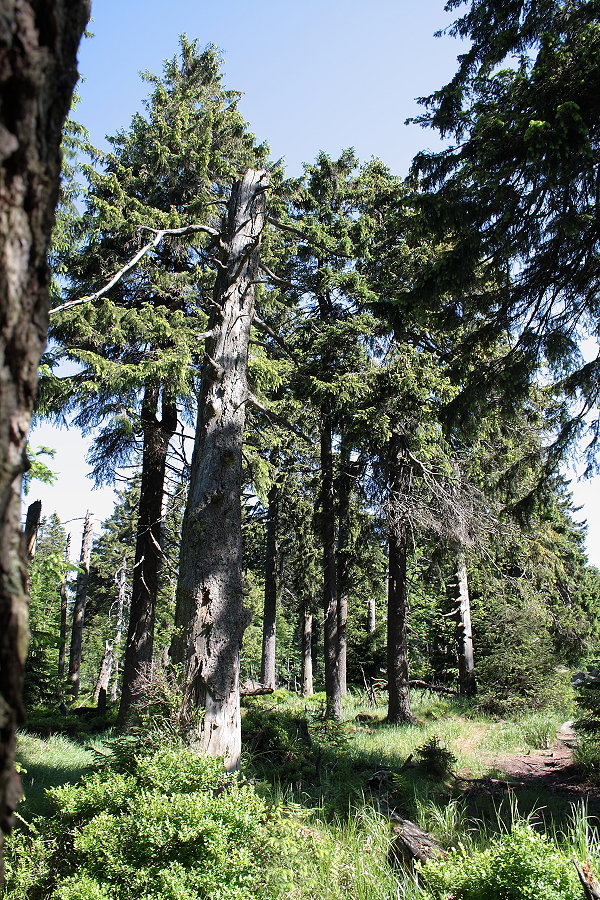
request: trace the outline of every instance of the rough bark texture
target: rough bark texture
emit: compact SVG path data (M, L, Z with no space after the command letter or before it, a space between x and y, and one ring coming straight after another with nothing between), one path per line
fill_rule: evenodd
M459 681L460 694L471 696L476 693L476 685L470 603L465 553L460 549L456 555L455 594L456 602Z
M89 570L93 536L93 514L88 511L85 519L79 563L79 572L77 577L75 603L74 601L69 663L69 683L73 700L78 699L80 684L80 673L82 646L82 642L89 575Z
M76 55L81 34L89 16L89 0L0 0L0 836L11 827L13 809L21 790L13 765L15 728L23 721L22 686L27 640L25 569L20 549L21 539L19 494L24 463L24 449L36 387L38 362L46 340L48 307L48 284L47 255L59 185L61 131L77 76Z
M408 602L407 565L409 538L409 525L402 515L397 512L394 500L395 495L406 495L407 482L410 477L410 470L400 437L392 434L389 445L389 488L388 585L387 656L388 691L388 722L398 724L414 721L411 713L407 637Z
M322 417L320 446L321 484L321 534L323 546L323 590L326 711L328 717L338 720L342 718L342 700L339 663L339 640L336 549L334 490L334 474L332 444L332 426L331 415L324 409Z
M177 426L177 405L163 394L161 418L158 417L160 389L154 385L146 385L141 413L143 436L142 467L139 509L129 622L123 669L123 681L117 725L124 725L130 709L136 682L142 666L152 660L156 604L162 556L162 514L167 456L169 444Z
M31 561L35 554L39 527L41 519L42 503L38 499L28 506L24 531L24 553L27 559Z
M314 692L313 679L312 646L313 624L313 615L309 612L305 610L303 618L302 647L302 692L305 697L311 696Z
M115 575L115 581L118 587L117 616L113 648L114 658L112 685L110 695L111 702L115 702L118 696L119 684L119 658L123 629L124 612L127 589L127 570L126 559L124 558L122 563Z
M277 538L279 495L279 487L275 482L270 489L268 497L268 514L266 526L265 573L262 649L261 668L261 682L265 688L276 689L276 622L277 600Z
M106 710L108 688L112 673L114 661L113 644L111 641L105 641L105 650L102 658L98 678L94 690L93 699L100 711Z
M241 748L241 727L239 699L239 657L243 633L251 618L243 603L241 544L241 470L245 407L248 397L247 370L250 329L254 311L254 283L258 277L260 242L265 220L265 193L269 179L266 171L249 171L233 186L220 242L222 264L215 284L213 313L209 326L215 332L207 341L195 445L191 468L188 500L184 518L172 657L184 664L184 709L200 705L205 711L197 733L198 746L210 755L223 756L227 770L238 768Z
M65 572L60 589L61 606L60 611L59 646L58 667L57 671L58 679L58 692L60 700L63 701L64 697L64 686L63 682L66 669L66 654L67 638L68 616L68 603L67 570ZM65 562L68 564L70 560L71 534L69 534L66 539L65 552Z

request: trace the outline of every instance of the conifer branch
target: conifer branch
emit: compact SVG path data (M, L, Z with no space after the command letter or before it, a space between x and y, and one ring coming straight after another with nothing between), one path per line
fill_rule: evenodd
M258 266L263 270L270 280L279 286L288 288L297 291L302 294L306 292L302 287L284 279L274 273L262 260Z
M290 430L295 434L310 443L311 439L303 431L293 424L286 418L270 409L264 404L253 394L249 393L246 398L246 403L248 403L264 414L274 422Z
M264 321L263 321L255 311L253 319L253 324L272 338L275 342L293 362L298 363L298 357L288 347L283 338L279 335Z

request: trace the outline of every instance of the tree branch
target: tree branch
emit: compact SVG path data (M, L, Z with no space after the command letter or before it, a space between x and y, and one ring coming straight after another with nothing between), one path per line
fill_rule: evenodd
M58 313L99 299L107 293L119 280L136 266L146 253L157 247L163 238L168 235L182 235L201 232L206 233L214 237L219 237L219 231L211 226L201 225L189 225L178 228L157 230L149 226L137 226L139 230L148 230L156 236L147 244L113 276L105 286L93 294L68 302L49 311L51 316Z

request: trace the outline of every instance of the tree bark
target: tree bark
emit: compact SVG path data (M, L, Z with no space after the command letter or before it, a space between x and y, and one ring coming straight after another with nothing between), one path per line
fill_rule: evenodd
M388 459L389 473L389 489L388 582L387 661L388 691L388 721L393 725L414 722L410 705L410 694L407 637L408 601L407 568L409 536L409 524L395 500L398 495L406 496L411 473L400 436L395 434L390 438Z
M369 596L367 603L367 632L370 634L374 633L376 629L376 601L374 596Z
M41 519L42 503L38 499L28 506L24 531L24 552L27 559L31 561L35 555L38 533Z
M241 517L242 446L248 390L247 373L249 338L254 309L254 284L258 277L260 243L265 221L265 193L270 178L266 172L250 170L233 186L220 240L221 266L215 282L213 311L209 325L215 334L207 340L195 444L190 475L190 486L183 527L172 658L184 665L183 713L199 705L205 710L196 734L197 745L209 755L223 757L227 770L238 769L241 749L241 729L239 683L239 656L244 631L251 618L243 603Z
M313 616L309 611L305 610L303 616L302 647L302 693L304 697L312 696L314 692L313 683L313 673L312 654Z
M278 484L274 483L269 490L268 499L268 514L266 526L265 581L263 624L262 653L261 666L261 682L263 686L274 690L276 686L276 622L277 600L277 542L279 491Z
M61 131L77 77L76 54L81 35L89 16L89 0L1 0L0 5L0 862L2 834L11 828L13 811L21 789L13 766L16 728L23 720L22 689L27 640L27 622L24 561L21 553L20 494L26 440L35 393L39 360L46 338L49 300L47 257L59 187Z
M67 627L68 617L68 601L67 582L68 570L66 570L61 584L60 591L61 604L60 611L59 644L58 669L57 668L59 698L61 702L64 700L64 686L63 682L65 674L66 666ZM71 534L69 534L66 539L65 552L65 562L68 566L70 560Z
M321 534L323 546L323 589L326 713L328 717L337 720L342 719L342 699L339 663L339 633L336 554L334 487L334 474L332 444L332 419L328 408L323 407L320 442L321 488Z
M114 654L113 677L110 698L112 702L116 701L118 695L119 683L119 656L122 637L123 627L124 610L126 597L127 571L126 559L125 557L119 569L115 575L115 579L118 589L117 612L117 618L114 642Z
M338 479L338 532L336 556L337 597L338 611L338 660L340 691L343 698L347 693L347 630L348 602L350 586L351 552L351 532L350 507L353 483L359 469L359 462L351 462L350 454L351 448L343 439L340 454L340 469Z
M167 456L170 441L177 427L177 406L163 391L161 419L158 419L160 387L148 384L145 389L141 415L143 435L142 468L135 555L132 578L132 591L127 641L125 650L121 696L117 724L122 727L127 720L134 694L136 681L143 666L151 662L153 649L156 605L162 557L162 514Z
M99 710L103 712L106 710L107 700L107 694L113 668L114 661L113 644L111 641L105 641L105 650L101 662L100 670L93 694L93 699Z
M458 658L459 678L459 690L462 695L473 696L477 691L475 672L470 603L465 552L459 549L456 554L455 593L456 602Z
M82 642L87 594L87 587L89 579L89 570L93 536L93 514L88 511L85 518L79 564L79 572L77 577L75 601L73 611L69 666L69 676L70 690L74 701L78 698L80 686L80 674L82 647Z

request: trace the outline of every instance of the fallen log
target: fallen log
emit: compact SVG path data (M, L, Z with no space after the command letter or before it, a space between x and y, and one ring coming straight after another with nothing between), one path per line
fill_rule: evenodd
M600 900L600 885L587 859L580 865L577 859L573 858L573 862L577 871L584 893L586 900Z
M458 696L458 692L456 690L440 685L436 685L420 680L409 680L409 687L419 687L425 690L454 696Z
M240 688L240 697L265 695L272 694L275 689L267 687L258 682L252 681L247 681Z
M412 869L415 862L424 863L429 860L447 857L447 853L430 833L423 830L409 820L395 817L391 823L392 839L388 855L389 861L392 865L399 865L406 869Z

